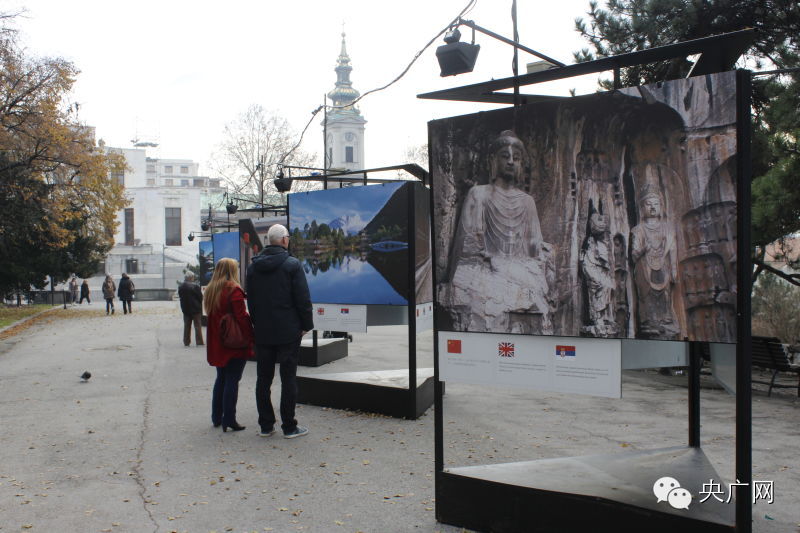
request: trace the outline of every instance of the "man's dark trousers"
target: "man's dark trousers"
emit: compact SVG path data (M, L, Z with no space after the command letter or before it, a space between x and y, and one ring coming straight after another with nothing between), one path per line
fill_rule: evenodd
M183 342L185 346L189 346L191 338L191 329L193 323L194 325L196 346L203 345L202 326L201 313L190 315L183 313L184 325L184 329Z
M273 428L276 420L272 403L270 390L274 375L276 362L280 365L281 389L280 411L283 433L292 432L298 426L295 417L295 410L298 392L296 374L299 358L300 339L294 342L280 345L256 345L257 365L256 398L260 428L265 431Z

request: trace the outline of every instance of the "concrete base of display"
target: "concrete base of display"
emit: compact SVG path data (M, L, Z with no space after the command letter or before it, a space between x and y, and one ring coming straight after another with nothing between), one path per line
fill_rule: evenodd
M348 356L348 340L345 338L323 339L318 339L316 349L313 345L313 340L307 338L301 342L299 353L299 365L313 367L317 367Z
M409 389L409 373L408 369L394 370L319 374L312 376L298 376L298 402L307 404L344 409L349 409L377 413L398 418L417 419L433 404L433 368L422 368L416 371L416 390Z
M612 530L616 532L734 532L735 502L726 503L728 487L721 479L700 448L675 447L647 451L576 457L446 469L440 473L437 482L436 519L444 523L481 531L526 532L552 532ZM663 477L673 478L692 495L687 508L675 509L669 501L659 501L654 492L654 484ZM723 503L711 496L701 503L704 484L719 483L723 491ZM749 487L744 493L750 495Z

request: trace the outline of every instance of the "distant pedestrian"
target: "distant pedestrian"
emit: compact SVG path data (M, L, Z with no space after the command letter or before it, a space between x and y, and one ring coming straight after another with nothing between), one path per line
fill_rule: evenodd
M194 282L195 278L194 274L190 272L185 275L185 280L180 286L178 290L178 294L183 315L184 328L183 333L183 342L185 346L189 346L191 338L191 327L194 323L195 337L196 345L200 346L204 344L203 339L201 323L203 299L202 291L199 285Z
M79 297L79 285L75 276L73 276L69 283L69 289L71 297L71 304L77 304Z
M266 437L273 434L276 420L271 399L270 389L274 376L275 364L279 362L282 387L280 405L281 425L285 438L294 438L308 434L308 428L298 425L295 415L295 410L298 392L297 387L296 372L299 361L299 349L302 336L313 328L312 308L309 291L304 271L299 261L288 254L289 233L284 226L275 223L267 232L269 244L253 261L247 271L248 305L254 325L257 361L256 401L259 415L260 435Z
M88 283L88 280L84 279L80 287L80 297L79 304L82 304L85 298L89 304L91 304L90 295L90 291Z
M236 409L239 383L247 360L252 355L252 324L245 305L246 296L238 282L238 262L230 258L222 258L215 267L212 278L205 291L204 304L208 315L207 338L207 360L210 365L216 367L216 380L213 388L211 417L214 428L222 425L223 433L229 428L237 432L246 428L236 421ZM223 316L230 312L245 336L250 342L249 347L238 349L224 347L221 335L221 323Z
M116 286L111 276L107 275L103 284L102 287L103 296L106 302L106 311L107 315L115 313L114 304L114 299L116 290Z
M134 297L135 288L133 282L126 273L123 273L118 290L118 295L123 304L123 308L124 314L132 313L131 302Z

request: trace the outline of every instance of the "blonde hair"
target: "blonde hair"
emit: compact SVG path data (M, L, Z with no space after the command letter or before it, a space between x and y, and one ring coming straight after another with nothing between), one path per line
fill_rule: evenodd
M212 278L204 293L204 304L206 311L209 315L215 312L220 303L221 296L224 289L230 287L240 287L238 282L239 264L235 259L229 258L222 258L215 266Z

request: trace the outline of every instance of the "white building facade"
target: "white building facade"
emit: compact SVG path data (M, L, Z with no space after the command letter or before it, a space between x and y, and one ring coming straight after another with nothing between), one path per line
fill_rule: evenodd
M104 271L117 279L124 271L131 276L137 288L177 288L187 264L197 265L198 240L189 241L190 232L199 230L203 200L223 192L219 180L199 175L199 164L187 159L161 159L147 157L145 149L136 148L106 148L107 151L123 154L128 167L123 173L112 176L123 184L129 205L117 213L118 226L114 238L115 244L106 259Z

